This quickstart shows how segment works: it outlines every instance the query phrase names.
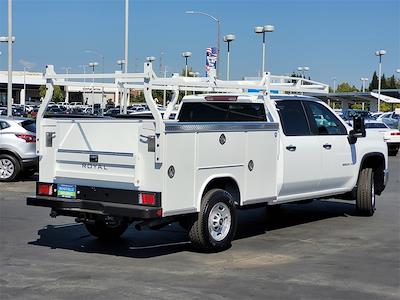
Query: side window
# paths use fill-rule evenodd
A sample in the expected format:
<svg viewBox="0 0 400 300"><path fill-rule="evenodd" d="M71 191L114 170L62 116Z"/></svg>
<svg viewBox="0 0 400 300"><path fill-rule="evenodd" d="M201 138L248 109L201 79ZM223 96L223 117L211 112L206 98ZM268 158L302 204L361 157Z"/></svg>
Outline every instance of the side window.
<svg viewBox="0 0 400 300"><path fill-rule="evenodd" d="M276 102L284 133L287 136L306 136L311 135L309 125L306 116L305 111L301 102L297 100L296 101L288 100L282 100Z"/></svg>
<svg viewBox="0 0 400 300"><path fill-rule="evenodd" d="M336 116L328 109L319 103L310 101L305 101L305 105L307 109L311 125L315 134L320 135L347 135L346 129Z"/></svg>
<svg viewBox="0 0 400 300"><path fill-rule="evenodd" d="M4 121L0 121L0 130L6 129L7 128L11 126L6 122Z"/></svg>

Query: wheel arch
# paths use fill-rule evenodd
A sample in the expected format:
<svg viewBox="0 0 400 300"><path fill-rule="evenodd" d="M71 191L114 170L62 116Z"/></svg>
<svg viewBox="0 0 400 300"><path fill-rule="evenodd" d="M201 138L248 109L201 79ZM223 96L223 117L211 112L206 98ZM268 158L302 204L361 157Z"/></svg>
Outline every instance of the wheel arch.
<svg viewBox="0 0 400 300"><path fill-rule="evenodd" d="M241 201L241 195L239 185L237 181L233 176L229 175L217 175L207 179L203 184L199 194L198 201L199 205L201 202L201 200L206 193L212 189L219 188L225 190L231 194L233 198L236 205L240 205Z"/></svg>

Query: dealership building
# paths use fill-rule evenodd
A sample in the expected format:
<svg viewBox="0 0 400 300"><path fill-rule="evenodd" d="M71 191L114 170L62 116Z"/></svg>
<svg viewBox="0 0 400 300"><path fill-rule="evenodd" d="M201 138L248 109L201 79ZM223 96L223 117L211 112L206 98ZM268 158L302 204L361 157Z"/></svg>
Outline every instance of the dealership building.
<svg viewBox="0 0 400 300"><path fill-rule="evenodd" d="M65 102L80 102L83 104L107 103L109 101L113 101L118 106L121 97L118 87L101 87L95 83L87 81L83 86L74 86L60 85L61 89L64 93L65 97ZM40 87L45 85L46 81L43 73L38 72L20 71L13 71L12 76L12 92L13 104L40 104L41 99L40 92ZM0 105L6 105L7 100L8 71L0 71ZM137 95L139 91L131 91L132 95Z"/></svg>

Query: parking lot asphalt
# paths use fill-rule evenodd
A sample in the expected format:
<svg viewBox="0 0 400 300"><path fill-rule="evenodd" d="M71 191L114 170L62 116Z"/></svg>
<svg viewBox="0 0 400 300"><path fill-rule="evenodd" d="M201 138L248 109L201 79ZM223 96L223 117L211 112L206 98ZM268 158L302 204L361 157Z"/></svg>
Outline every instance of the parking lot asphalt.
<svg viewBox="0 0 400 300"><path fill-rule="evenodd" d="M232 248L224 252L213 254L196 253L191 250L186 233L176 223L158 231L136 231L132 225L119 242L109 243L101 242L90 236L83 225L74 223L73 218L61 217L55 219L49 218L49 209L27 206L25 197L34 193L34 178L20 182L0 184L0 299L375 299L400 299L400 155L389 160L390 178L387 188L377 201L377 210L373 217L363 217L355 215L353 203L333 200L315 201L309 204L286 204L266 217L264 209L240 211L238 231Z"/></svg>

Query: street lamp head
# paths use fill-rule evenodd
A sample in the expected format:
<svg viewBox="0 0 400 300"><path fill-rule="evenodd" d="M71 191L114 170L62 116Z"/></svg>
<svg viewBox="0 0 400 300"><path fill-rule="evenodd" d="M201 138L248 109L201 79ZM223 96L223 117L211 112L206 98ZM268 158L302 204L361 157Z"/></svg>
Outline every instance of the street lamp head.
<svg viewBox="0 0 400 300"><path fill-rule="evenodd" d="M303 71L303 67L297 67L298 72L299 71Z"/></svg>
<svg viewBox="0 0 400 300"><path fill-rule="evenodd" d="M304 71L309 71L310 69L310 68L306 66L307 67L303 67Z"/></svg>
<svg viewBox="0 0 400 300"><path fill-rule="evenodd" d="M193 14L195 12L193 11L185 11L186 14Z"/></svg>
<svg viewBox="0 0 400 300"><path fill-rule="evenodd" d="M375 52L375 55L378 56L382 56L386 54L386 51L384 50L379 50Z"/></svg>
<svg viewBox="0 0 400 300"><path fill-rule="evenodd" d="M89 65L89 67L94 67L98 66L98 62L91 62L87 65Z"/></svg>
<svg viewBox="0 0 400 300"><path fill-rule="evenodd" d="M147 62L152 62L156 60L157 59L153 56L150 56L146 57L146 59Z"/></svg>
<svg viewBox="0 0 400 300"><path fill-rule="evenodd" d="M125 64L125 60L121 59L123 60L117 60L117 62L115 62L119 65L121 65Z"/></svg>
<svg viewBox="0 0 400 300"><path fill-rule="evenodd" d="M182 55L183 57L187 58L191 56L193 54L190 52L183 52Z"/></svg>
<svg viewBox="0 0 400 300"><path fill-rule="evenodd" d="M273 32L275 29L276 28L272 25L267 25L263 26L263 31L266 32Z"/></svg>
<svg viewBox="0 0 400 300"><path fill-rule="evenodd" d="M370 79L363 77L359 79L362 81L368 81Z"/></svg>
<svg viewBox="0 0 400 300"><path fill-rule="evenodd" d="M400 69L396 69L396 72L399 73L400 73Z"/></svg>
<svg viewBox="0 0 400 300"><path fill-rule="evenodd" d="M235 40L235 35L231 34L227 34L229 35L225 35L224 38L224 42L230 42Z"/></svg>
<svg viewBox="0 0 400 300"><path fill-rule="evenodd" d="M257 33L263 33L264 31L264 27L262 26L258 26L254 27L254 32Z"/></svg>

